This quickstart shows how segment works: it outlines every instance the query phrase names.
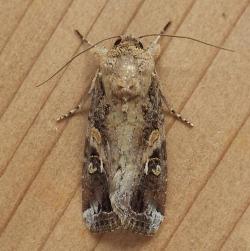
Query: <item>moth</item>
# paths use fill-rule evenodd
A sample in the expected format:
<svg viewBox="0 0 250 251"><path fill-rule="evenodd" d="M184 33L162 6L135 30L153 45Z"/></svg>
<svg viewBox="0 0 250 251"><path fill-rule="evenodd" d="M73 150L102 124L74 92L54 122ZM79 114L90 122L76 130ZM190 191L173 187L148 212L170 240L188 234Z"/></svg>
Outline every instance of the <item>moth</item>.
<svg viewBox="0 0 250 251"><path fill-rule="evenodd" d="M194 125L185 119L172 108L162 93L160 81L156 69L155 60L159 54L159 39L168 26L169 22L160 34L151 34L158 36L146 49L140 40L143 36L137 38L129 35L119 36L110 50L91 44L99 58L99 65L90 88L91 102L88 119L89 123L86 137L84 155L82 181L82 201L83 217L88 228L93 232L99 233L112 231L116 229L124 229L146 235L152 235L157 231L164 218L166 197L167 161L164 121L167 110L178 119L190 126ZM82 103L67 113L59 117L58 121L69 117L81 110ZM82 35L77 31L78 35L84 40Z"/></svg>

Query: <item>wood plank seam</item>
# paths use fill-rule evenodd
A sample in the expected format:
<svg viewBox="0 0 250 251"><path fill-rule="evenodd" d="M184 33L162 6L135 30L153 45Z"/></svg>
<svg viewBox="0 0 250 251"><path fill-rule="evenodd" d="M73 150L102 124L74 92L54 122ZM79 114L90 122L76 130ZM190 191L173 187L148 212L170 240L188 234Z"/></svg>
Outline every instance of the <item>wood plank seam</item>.
<svg viewBox="0 0 250 251"><path fill-rule="evenodd" d="M190 211L193 206L193 205L199 196L199 194L203 191L209 180L213 175L220 163L224 158L224 157L231 146L235 140L239 133L241 129L247 121L250 116L250 111L249 109L249 113L243 121L239 128L237 129L235 133L232 137L228 144L223 151L222 154L217 161L214 167L208 174L206 179L204 183L197 192L189 207L187 209L185 213L178 224L161 250L166 250L167 247L171 240L174 236L177 231L187 215Z"/></svg>
<svg viewBox="0 0 250 251"><path fill-rule="evenodd" d="M77 186L75 190L72 194L72 195L69 200L67 204L63 210L62 214L60 215L51 229L51 230L46 238L41 245L42 246L38 249L39 251L42 250L45 245L51 234L54 230L56 227L56 226L60 220L63 216L65 212L69 206L76 193L79 188L79 186ZM141 7L145 1L146 0L142 0L141 2L136 9L135 12L130 19L128 23L126 28L123 30L123 34L129 26L131 22L134 18ZM104 235L102 234L99 238L100 238ZM58 137L57 142L59 139ZM107 3L109 0L106 2ZM48 157L47 155L46 158Z"/></svg>
<svg viewBox="0 0 250 251"><path fill-rule="evenodd" d="M63 76L65 71L67 70L68 66L64 68L66 69L64 71L63 69L61 76L58 80L53 88L47 97L45 101L41 107L40 108L37 114L32 121L30 125L27 129L27 130L24 135L21 139L19 143L16 146L16 148L10 158L7 162L6 166L0 174L0 178L3 175L9 164L13 158L16 152L23 141L25 137L36 120L42 109L45 105L47 101L58 84ZM88 32L87 31L87 35L91 30L94 24L97 19L95 19L93 24L91 26ZM80 44L79 47L78 47L73 55L78 51L81 46ZM107 0L104 6L105 7L107 3L110 0ZM143 0L142 3L145 1L146 0ZM101 12L103 9L102 7ZM130 19L129 24L131 21ZM142 5L141 3L140 7ZM59 139L58 137L57 141ZM1 121L1 116L0 119Z"/></svg>
<svg viewBox="0 0 250 251"><path fill-rule="evenodd" d="M39 58L43 51L46 47L54 33L60 24L64 16L67 12L74 0L71 0L71 1L67 8L66 7L66 12L63 14L52 33L44 45L41 50L38 54L35 60L25 76L24 77L21 84L20 85L17 89L12 98L6 107L5 111L0 116L0 121L8 109L15 97L25 80L32 70L35 64L35 63ZM0 177L3 175L7 168L10 162L13 158L17 150L25 137L29 130L32 126L40 111L44 106L49 97L51 93L50 93L38 112L38 113L34 118L30 125L27 129L27 131L26 131L18 144L16 144L16 147L6 164L6 165L2 170L0 173ZM53 92L54 88L54 86L52 90Z"/></svg>
<svg viewBox="0 0 250 251"><path fill-rule="evenodd" d="M193 89L190 96L184 101L182 107L178 110L182 111L187 103L190 99L192 95L195 91L201 81L206 74L208 70L213 63L217 56L220 51L221 50L217 50L210 62L208 64L206 68L202 73L202 74L197 82L196 86ZM247 3L245 7L240 14L236 19L231 28L225 36L221 43L220 42L220 46L222 46L230 35L238 21L246 9L248 5ZM226 146L225 153L223 151L221 158L222 158L229 148L232 142L233 142L237 134L247 119L243 122L243 123L238 129L235 134L235 137L233 135L232 140L227 147ZM172 122L167 130L167 132L169 132L173 125L179 121L173 120L173 122ZM185 214L180 223L174 232L175 233L184 218L185 218L186 214ZM196 196L195 198L187 212L187 214L189 210L192 206L196 199ZM186 17L188 14L188 12L185 13L185 18L183 18L182 22L184 22ZM193 4L194 6L195 1L194 1L189 10L190 11L191 11ZM168 48L168 44L167 46L163 49L167 49ZM171 234L169 241L171 240L172 236ZM164 50L163 50L160 55L159 57L159 59L161 55ZM212 173L216 170L214 169L213 169ZM179 28L181 25L183 23L180 23ZM199 191L197 195L199 195L200 191ZM178 28L176 29L178 32ZM207 183L208 179L206 182ZM201 191L203 188L202 186L202 188Z"/></svg>
<svg viewBox="0 0 250 251"><path fill-rule="evenodd" d="M8 219L6 224L4 226L3 230L1 234L5 231L4 230L8 225L8 224L11 220L19 206L22 202L26 194L37 176L40 171L40 170L47 158L50 154L54 147L58 141L61 135L66 127L68 123L69 122L66 122L62 129L62 130L56 139L48 153L43 160L38 171L25 190L23 195L20 199L13 211ZM91 30L93 26L93 24L97 21L98 17L102 11L105 7L109 0L107 0L96 19L95 19L88 32L87 33L88 35ZM55 89L56 86L52 89L52 90L50 94L48 96L45 102L42 107L43 107L54 89ZM28 129L29 130L34 122L38 115L39 114L37 114L31 125ZM56 85L58 84L58 83L63 76L63 74L58 81ZM80 49L81 44L77 49L76 51ZM28 131L24 134L26 135L28 132ZM39 113L41 110L40 108ZM141 1L144 2L144 1L145 0ZM22 141L24 139L23 137ZM21 144L20 142L19 146Z"/></svg>
<svg viewBox="0 0 250 251"><path fill-rule="evenodd" d="M146 0L142 0L135 10L135 11L128 22L126 27L123 31L122 33L124 34L126 30L129 26L130 24L137 14L139 10L143 5Z"/></svg>
<svg viewBox="0 0 250 251"><path fill-rule="evenodd" d="M69 8L73 2L75 0L71 0L68 5L65 9L62 15L55 26L55 28L50 35L47 40L44 44L41 49L37 54L34 60L34 61L29 69L28 69L23 78L20 82L21 82L20 84L15 91L12 96L9 102L5 107L3 112L0 116L0 120L8 109L8 108L14 99L15 97L22 85L25 80L30 73L33 68L35 63L39 58L43 51L46 47L51 38L59 25L61 22L64 16L67 12ZM0 175L2 175L1 173Z"/></svg>
<svg viewBox="0 0 250 251"><path fill-rule="evenodd" d="M208 64L206 68L202 73L202 74L197 82L196 86L193 89L190 96L184 101L182 107L178 110L181 111L183 110L185 106L191 98L196 89L199 85L199 84L206 74L208 70L213 63L217 56L220 51L221 50L217 50L217 51L214 55L214 56ZM240 18L245 11L249 4L248 2L244 8L243 8L241 13L239 15L235 20L235 21L229 30L220 44L221 45L223 45L232 32L234 28L238 22ZM165 244L162 250L164 250L166 249L168 244L181 224L189 210L191 209L193 203L194 203L200 192L204 187L202 185L201 190L200 189L191 204L186 213L183 217L180 222L175 229L172 234L171 234L169 239ZM223 151L221 158L222 158L229 148L231 144L234 140L241 128L247 119L248 118L246 118L241 126L239 127L228 146L227 146L225 150L226 150L225 153ZM174 120L173 121L167 129L167 133L169 132L172 127L173 127L174 123L179 122ZM216 164L214 169L212 171L211 175L215 171L217 164ZM206 184L211 176L210 175L205 183L206 186ZM184 23L185 19L185 17L183 20ZM190 11L192 9L191 7ZM101 241L100 239L99 243ZM186 15L187 17L187 12ZM181 26L180 24L179 27Z"/></svg>
<svg viewBox="0 0 250 251"><path fill-rule="evenodd" d="M189 97L185 100L182 103L179 108L180 113L183 110L185 106L192 97L193 93L194 94L200 83L205 76L209 69L212 65L213 63L220 51L218 48L217 50L211 59L208 63L206 67L198 79L197 83L196 84L192 90ZM219 46L223 46L228 38L232 32L235 26L238 22L240 19L240 18L246 10L249 4L248 2L240 14L232 25L228 32L225 36L224 38L219 45ZM167 132L170 131L170 130L177 121L173 119L172 120L169 124L168 129L167 127Z"/></svg>
<svg viewBox="0 0 250 251"><path fill-rule="evenodd" d="M0 237L1 236L11 219L14 215L17 209L23 200L27 191L29 190L29 188L32 184L39 173L41 168L53 149L60 137L64 130L67 125L68 122L66 122L63 127L54 143L45 156L40 165L38 168L38 170L35 174L31 181L28 185L20 199L16 204L6 223L3 228L2 232L0 233ZM44 103L41 107L37 114L33 120L31 124L24 135L20 143L20 144L18 144L16 149L15 150L13 155L12 156L5 169L5 171L8 166L8 165L13 158L15 154L25 137L28 133L30 129L36 120L42 109L51 95L53 91L56 87L58 83L61 79L64 76L62 75L58 80L54 87L53 87L51 91L47 97ZM98 17L105 7L109 0L107 0L104 5L100 10L100 12L94 20L87 33L87 34L91 31L94 24L97 21ZM81 44L76 50L75 52L80 49Z"/></svg>
<svg viewBox="0 0 250 251"><path fill-rule="evenodd" d="M40 251L43 249L51 234L54 230L60 220L61 219L68 208L72 200L77 192L77 189L78 191L80 184L80 180L76 187L74 191L72 192L72 196L68 198L67 202L66 203L64 208L63 209L61 214L56 218L54 223L47 235L41 243L41 244L37 250Z"/></svg>
<svg viewBox="0 0 250 251"><path fill-rule="evenodd" d="M41 168L46 160L48 156L49 156L53 149L53 147L52 147L45 156L46 157L42 160L40 165L37 171L32 178L30 182L24 190L24 191L21 197L16 201L15 205L10 214L0 233L0 239L12 218L15 214L18 208L22 202L26 194L29 190L34 181L39 173ZM59 137L63 132L63 131L59 133ZM66 125L65 126L66 128ZM55 143L56 145L56 142Z"/></svg>
<svg viewBox="0 0 250 251"><path fill-rule="evenodd" d="M42 246L43 247L46 242L49 238L50 235L54 230L57 224L60 220L62 216L63 216L69 205L70 204L73 197L72 195L72 198L69 198L68 196L67 203L64 204L66 205L64 208L63 213L56 217L56 218L51 219L51 220L53 223L54 224L50 231L49 232L48 236L47 236L45 241ZM36 119L38 115L37 115L33 121L32 121L30 126L24 136L21 140L21 142L22 142L25 137L26 137L27 133L32 126L33 126L34 122ZM199 84L200 80L199 80L197 85L193 90L192 94L187 98L185 103L184 103L183 107L185 107L186 104L192 95L196 88ZM46 104L48 99L50 95L50 93L47 98L42 107L41 109L40 107L39 114L40 112L44 106L45 102ZM61 134L60 134L58 138L51 148L52 149L53 149L55 145L59 138L60 138ZM44 160L46 160L49 155L48 155L44 157ZM27 190L26 190L23 197L26 195ZM130 19L129 23L133 20L133 19L134 18ZM31 184L35 180L36 176L32 181ZM66 126L66 124L62 131L63 132ZM51 94L54 90L54 87L51 92ZM56 219L55 225L54 223L55 219ZM28 186L29 189L30 185L30 183ZM20 143L18 147L19 149L19 147L21 143ZM43 164L39 167L41 168ZM37 172L40 172L40 168L39 171ZM184 218L186 215L185 213ZM72 193L75 194L75 193L76 192ZM78 184L77 187L78 189ZM216 58L216 55L215 56ZM192 204L191 205L192 207Z"/></svg>
<svg viewBox="0 0 250 251"><path fill-rule="evenodd" d="M233 25L231 29L232 30L235 25L236 25L237 21L237 18L236 21ZM231 31L228 31L230 32L227 34L228 37ZM238 18L239 19L242 14L240 14ZM190 98L189 96L188 101ZM241 11L244 12L244 11L245 10ZM247 4L246 7L247 9ZM216 55L215 54L215 56L216 56ZM175 122L174 121L174 123L175 123Z"/></svg>
<svg viewBox="0 0 250 251"><path fill-rule="evenodd" d="M177 34L175 33L178 32L179 26L180 28L182 24L185 20L189 13L192 9L196 1L197 0L194 0L190 5L188 9L186 10L188 11L185 11L184 15L181 19L180 23L179 24L173 33L173 34ZM167 45L163 47L157 60L158 61L165 50L167 50L167 49L170 45L172 41L172 40L171 38L168 44L167 42ZM106 234L103 234L100 238L95 247L93 250L94 251L98 245L101 241L102 237ZM190 98L186 99L189 100L189 99ZM169 131L168 129L167 132ZM175 123L175 120L174 121Z"/></svg>
<svg viewBox="0 0 250 251"><path fill-rule="evenodd" d="M173 35L177 35L176 34L181 26L184 22L186 19L188 15L191 11L197 0L194 0L187 9L184 14L180 21L180 22L176 27L176 28L173 33ZM161 52L156 61L157 64L158 62L158 60L159 62L161 58L163 53L162 52L166 51L170 44L173 40L175 38L169 38L169 42L164 46L161 48Z"/></svg>
<svg viewBox="0 0 250 251"><path fill-rule="evenodd" d="M6 164L6 165L3 169L0 174L0 178L3 175L14 156L19 147L27 134L29 130L32 126L39 114L42 108L43 108L51 94L55 88L53 88L44 103L41 107L37 114L32 121L30 125L18 144L16 144L16 147ZM6 108L6 111L1 115L0 116L0 121L1 119L1 118L7 110L9 106L14 98L16 94L21 87L22 84L21 84L14 95L11 101ZM129 25L131 23L139 9L143 4L146 1L144 0L143 0L134 14L133 18L129 21ZM55 85L56 87L58 83L61 79L68 67L68 65L65 69L65 70L62 71L61 76L56 83ZM57 26L56 28L51 35L51 36L45 45L42 49L41 54L46 45L50 39L53 35L58 26L61 21L60 21ZM180 24L177 28L176 31L178 28L184 20L188 13L187 11L184 15L184 18L181 19L181 23ZM159 56L160 57L163 52L168 48L168 45L164 47ZM34 63L29 71L25 77L23 81L23 83L31 70L32 70ZM193 1L188 10L189 11L190 11L195 1ZM78 51L81 45L75 50ZM122 32L125 32L126 28L125 30ZM73 54L74 55L76 52ZM39 57L38 55L38 57L37 60ZM105 4L106 6L106 3Z"/></svg>
<svg viewBox="0 0 250 251"><path fill-rule="evenodd" d="M25 137L36 120L41 111L46 104L46 103L49 98L60 81L63 76L65 71L67 70L68 66L62 71L61 75L56 82L54 86L51 90L44 102L41 106L36 115L30 124L30 126L29 126L18 144L16 144L16 147L6 164L6 165L0 173L0 177L2 176L7 169L7 168L9 164L13 158L20 145L21 145ZM89 31L86 33L88 34L90 30L91 30L93 26L96 21L96 18L90 27ZM77 48L73 54L74 56L78 50L81 46L81 43ZM105 3L103 8L101 8L101 12L103 9L106 5L109 0L107 0ZM53 32L53 33L50 38L52 37L58 26L58 24L56 28ZM31 71L33 67L32 65L31 69ZM1 120L1 115L0 117L0 122ZM23 83L25 80L24 78ZM3 115L6 111L2 114ZM48 40L47 44L49 42ZM9 103L8 107L10 105ZM18 89L17 92L19 89L18 87ZM14 97L13 98L14 100Z"/></svg>
<svg viewBox="0 0 250 251"><path fill-rule="evenodd" d="M31 5L34 0L31 0L24 11L22 15L19 19L17 24L11 32L9 36L5 42L4 43L1 49L0 50L0 57L2 53L2 52L6 46L13 35L19 27L20 24L25 16L27 12L27 11Z"/></svg>
<svg viewBox="0 0 250 251"><path fill-rule="evenodd" d="M239 222L247 210L250 206L250 201L249 201L244 209L238 218L235 222L235 223L232 227L227 236L226 236L218 250L220 251L223 248L227 241L230 237L232 233L233 233Z"/></svg>

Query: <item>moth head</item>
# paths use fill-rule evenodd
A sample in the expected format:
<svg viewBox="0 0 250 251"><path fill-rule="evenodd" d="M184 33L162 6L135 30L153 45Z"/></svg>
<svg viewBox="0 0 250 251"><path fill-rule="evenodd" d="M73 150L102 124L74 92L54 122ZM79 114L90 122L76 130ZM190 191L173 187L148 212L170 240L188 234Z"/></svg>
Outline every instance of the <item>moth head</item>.
<svg viewBox="0 0 250 251"><path fill-rule="evenodd" d="M151 80L151 76L154 71L155 65L154 60L152 56L148 51L143 48L143 45L140 40L132 36L128 35L125 35L118 38L114 43L113 47L107 52L106 56L101 58L100 67L102 74L102 79L106 90L110 90L111 95L112 95L124 102L130 101L139 96L145 96L148 88L149 88Z"/></svg>
<svg viewBox="0 0 250 251"><path fill-rule="evenodd" d="M143 51L144 47L141 41L138 39L130 35L125 35L127 36L122 36L116 40L113 46L113 48L122 47L134 46L135 48L142 49Z"/></svg>

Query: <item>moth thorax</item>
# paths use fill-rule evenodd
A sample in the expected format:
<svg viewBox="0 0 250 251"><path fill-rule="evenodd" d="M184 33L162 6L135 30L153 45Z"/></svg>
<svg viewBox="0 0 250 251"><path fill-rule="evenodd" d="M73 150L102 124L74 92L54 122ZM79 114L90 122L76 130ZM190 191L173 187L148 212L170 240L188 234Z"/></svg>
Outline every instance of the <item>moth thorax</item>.
<svg viewBox="0 0 250 251"><path fill-rule="evenodd" d="M119 98L128 100L132 98L137 96L140 92L140 78L138 72L138 64L136 59L131 55L123 55L117 60L116 69L116 76L117 76L113 84L113 94Z"/></svg>

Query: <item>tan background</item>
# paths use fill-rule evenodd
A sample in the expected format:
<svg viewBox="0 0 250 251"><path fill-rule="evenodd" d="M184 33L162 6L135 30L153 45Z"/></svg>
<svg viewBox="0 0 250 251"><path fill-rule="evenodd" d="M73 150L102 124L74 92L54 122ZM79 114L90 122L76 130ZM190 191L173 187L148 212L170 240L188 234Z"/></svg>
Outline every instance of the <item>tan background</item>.
<svg viewBox="0 0 250 251"><path fill-rule="evenodd" d="M170 250L229 250L250 251L250 61L250 9L248 0L95 0L9 0L0 2L0 142L0 250ZM125 33L131 33L135 35L157 32L171 19L172 24L168 32L172 34L186 35L219 45L237 50L237 54L219 50L190 41L164 38L161 43L163 50L158 62L158 68L164 88L164 92L176 109L188 117L196 125L192 130L169 117L166 125L168 146L168 166L167 219L156 236L152 238L119 233L96 235L90 234L83 226L81 214L81 199L80 186L82 159L87 115L77 117L56 125L55 120L57 116L77 104L94 74L95 68L90 53L79 58L53 80L39 88L34 88L35 84L45 79L80 49L80 42L73 32L76 27L90 40L94 42L111 35Z"/></svg>

